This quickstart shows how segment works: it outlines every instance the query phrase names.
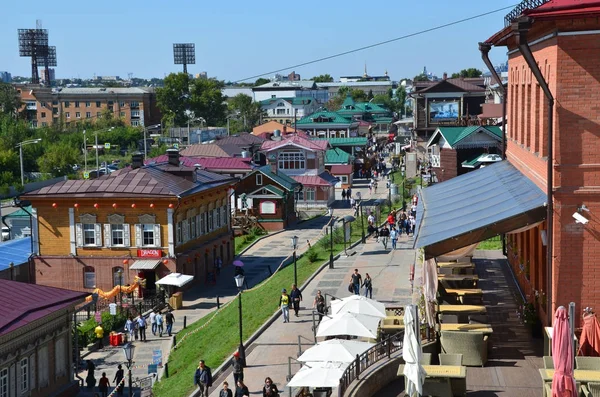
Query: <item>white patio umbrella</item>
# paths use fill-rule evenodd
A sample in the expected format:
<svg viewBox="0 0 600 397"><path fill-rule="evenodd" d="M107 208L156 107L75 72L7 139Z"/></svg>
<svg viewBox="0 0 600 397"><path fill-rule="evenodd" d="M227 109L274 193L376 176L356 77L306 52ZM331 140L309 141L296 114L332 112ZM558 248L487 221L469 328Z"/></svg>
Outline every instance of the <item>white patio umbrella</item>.
<svg viewBox="0 0 600 397"><path fill-rule="evenodd" d="M339 383L347 364L336 362L307 362L294 376L287 385L287 387L329 387L334 388L339 386Z"/></svg>
<svg viewBox="0 0 600 397"><path fill-rule="evenodd" d="M347 312L368 315L382 318L386 317L385 305L384 304L372 299L357 295L352 295L342 299L332 301L331 304L332 313L335 314Z"/></svg>
<svg viewBox="0 0 600 397"><path fill-rule="evenodd" d="M420 343L415 332L415 320L411 306L407 306L404 315L405 330L403 342L403 357L405 364L403 372L407 380L405 387L406 395L412 397L415 392L421 395L423 390L423 385L426 375L425 371L421 364L422 360L422 353Z"/></svg>
<svg viewBox="0 0 600 397"><path fill-rule="evenodd" d="M324 316L318 327L316 336L320 337L344 335L372 338L377 338L377 331L380 320L380 318L371 316L353 313L342 313L332 317Z"/></svg>
<svg viewBox="0 0 600 397"><path fill-rule="evenodd" d="M435 323L435 304L437 300L438 280L436 262L432 257L431 259L425 260L423 264L423 292L426 304L426 319L430 327L434 327Z"/></svg>
<svg viewBox="0 0 600 397"><path fill-rule="evenodd" d="M372 343L350 340L333 339L321 342L316 345L306 350L298 359L298 361L305 362L324 362L334 360L337 362L349 363L356 359L356 355L360 355L375 344Z"/></svg>

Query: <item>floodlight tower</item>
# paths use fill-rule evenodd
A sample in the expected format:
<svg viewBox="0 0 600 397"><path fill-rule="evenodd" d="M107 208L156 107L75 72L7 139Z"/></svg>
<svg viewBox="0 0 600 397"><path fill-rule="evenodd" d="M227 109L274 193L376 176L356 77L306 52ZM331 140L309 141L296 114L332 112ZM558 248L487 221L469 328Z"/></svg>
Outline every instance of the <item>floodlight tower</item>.
<svg viewBox="0 0 600 397"><path fill-rule="evenodd" d="M183 73L187 74L187 64L195 64L195 43L173 43L174 64L183 64Z"/></svg>
<svg viewBox="0 0 600 397"><path fill-rule="evenodd" d="M31 57L32 84L39 84L38 61L41 58L47 57L48 53L48 33L47 29L42 29L40 20L39 22L38 20L36 29L18 29L19 51L19 55L23 57Z"/></svg>
<svg viewBox="0 0 600 397"><path fill-rule="evenodd" d="M45 79L47 85L51 85L51 81L50 76L49 67L56 67L57 65L56 46L49 46L45 56L38 57L37 62L39 67L44 67Z"/></svg>

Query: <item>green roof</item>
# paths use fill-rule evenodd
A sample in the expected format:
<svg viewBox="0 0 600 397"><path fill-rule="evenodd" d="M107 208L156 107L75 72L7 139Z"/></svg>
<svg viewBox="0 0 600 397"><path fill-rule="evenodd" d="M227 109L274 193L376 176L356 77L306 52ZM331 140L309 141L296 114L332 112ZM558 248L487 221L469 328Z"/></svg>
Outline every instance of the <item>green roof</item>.
<svg viewBox="0 0 600 397"><path fill-rule="evenodd" d="M365 112L374 113L390 113L390 111L386 108L377 103L361 102L355 104L355 107Z"/></svg>
<svg viewBox="0 0 600 397"><path fill-rule="evenodd" d="M496 126L470 126L468 127L439 127L438 129L448 144L453 147L459 142L467 137L476 131L480 129L484 129L500 139L502 139L502 131L500 127Z"/></svg>
<svg viewBox="0 0 600 397"><path fill-rule="evenodd" d="M351 96L349 95L348 94L341 106L340 110L352 110L355 104L355 102ZM350 107L350 109L345 109L348 107Z"/></svg>
<svg viewBox="0 0 600 397"><path fill-rule="evenodd" d="M479 165L480 161L479 162L480 157L484 156L486 154L479 154L477 155L476 155L472 158L470 160L466 160L461 163L462 166L468 168L474 168Z"/></svg>
<svg viewBox="0 0 600 397"><path fill-rule="evenodd" d="M266 165L256 169L256 171L260 172L275 182L279 184L289 191L293 190L295 186L299 184L298 182L293 179L282 172L276 174L272 172L270 165Z"/></svg>
<svg viewBox="0 0 600 397"><path fill-rule="evenodd" d="M312 114L301 119L297 121L297 125L316 124L320 124L324 125L331 124L350 124L354 122L349 119L341 115L336 112L325 111L321 111ZM321 119L323 121L317 121Z"/></svg>
<svg viewBox="0 0 600 397"><path fill-rule="evenodd" d="M25 207L20 209L16 211L2 217L3 219L8 218L29 218L32 210L32 206L27 206Z"/></svg>
<svg viewBox="0 0 600 397"><path fill-rule="evenodd" d="M325 158L325 164L351 164L353 158L350 154L339 148L335 148L326 151Z"/></svg>
<svg viewBox="0 0 600 397"><path fill-rule="evenodd" d="M329 142L332 147L341 146L363 146L367 145L367 137L348 137L346 138L317 138L312 140L325 140L329 141Z"/></svg>

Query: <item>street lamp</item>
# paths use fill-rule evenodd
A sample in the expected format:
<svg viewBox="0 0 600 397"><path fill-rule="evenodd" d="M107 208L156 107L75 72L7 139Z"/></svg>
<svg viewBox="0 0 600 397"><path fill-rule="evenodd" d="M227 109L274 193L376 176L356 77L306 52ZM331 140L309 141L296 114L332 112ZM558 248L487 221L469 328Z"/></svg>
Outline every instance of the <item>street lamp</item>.
<svg viewBox="0 0 600 397"><path fill-rule="evenodd" d="M98 133L101 132L106 132L114 130L114 127L107 128L109 129L98 131L94 131L95 139L96 162L96 178L100 176L99 157L98 138Z"/></svg>
<svg viewBox="0 0 600 397"><path fill-rule="evenodd" d="M240 362L242 367L246 367L245 350L243 343L243 337L242 332L243 328L242 309L242 291L244 283L245 278L243 274L240 274L236 276L235 275L234 280L239 293L238 292L239 299L238 303L239 315L239 345L238 350Z"/></svg>
<svg viewBox="0 0 600 397"><path fill-rule="evenodd" d="M329 222L330 230L330 253L329 264L329 268L332 269L334 268L333 245L333 226L334 222L333 213L333 209L331 209L331 217Z"/></svg>
<svg viewBox="0 0 600 397"><path fill-rule="evenodd" d="M34 144L38 143L42 140L41 138L37 138L37 139L28 140L21 142L16 145L19 149L20 162L21 180L21 185L25 186L24 185L24 173L23 158L23 154L22 147L25 145Z"/></svg>
<svg viewBox="0 0 600 397"><path fill-rule="evenodd" d="M293 251L294 271L294 283L297 287L297 257L296 252L298 244L298 236L293 236L292 238L291 236L291 240Z"/></svg>
<svg viewBox="0 0 600 397"><path fill-rule="evenodd" d="M230 133L230 119L233 118L239 118L240 114L239 110L238 112L233 113L227 116L226 115L227 123L227 134L229 137Z"/></svg>
<svg viewBox="0 0 600 397"><path fill-rule="evenodd" d="M144 154L143 159L145 164L147 153L147 131L152 129L161 128L161 124L157 124L148 127L144 127Z"/></svg>
<svg viewBox="0 0 600 397"><path fill-rule="evenodd" d="M361 223L362 239L362 243L365 244L366 240L364 224L363 208L362 203L362 199L361 199L358 204L360 211Z"/></svg>
<svg viewBox="0 0 600 397"><path fill-rule="evenodd" d="M132 384L133 384L132 379L132 374L131 370L133 359L135 346L130 342L123 347L123 351L127 362L126 365L128 369L129 373L129 397L133 397Z"/></svg>

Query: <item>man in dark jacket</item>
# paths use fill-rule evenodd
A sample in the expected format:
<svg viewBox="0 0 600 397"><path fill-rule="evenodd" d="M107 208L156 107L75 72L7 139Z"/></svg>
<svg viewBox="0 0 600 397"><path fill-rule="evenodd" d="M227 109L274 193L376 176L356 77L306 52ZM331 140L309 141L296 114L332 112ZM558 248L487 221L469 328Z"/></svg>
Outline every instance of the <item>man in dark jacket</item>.
<svg viewBox="0 0 600 397"><path fill-rule="evenodd" d="M300 303L302 300L302 295L301 291L297 288L296 284L292 284L292 289L290 293L290 296L292 300L294 312L295 312L295 316L298 317L298 315L300 307Z"/></svg>
<svg viewBox="0 0 600 397"><path fill-rule="evenodd" d="M240 353L236 351L233 355L232 367L233 369L234 383L237 384L238 380L244 381L243 367L243 364L240 358Z"/></svg>
<svg viewBox="0 0 600 397"><path fill-rule="evenodd" d="M199 387L200 391L200 397L209 397L209 387L212 387L212 376L210 368L206 366L204 360L200 360L198 367L196 370L194 378L194 383Z"/></svg>

